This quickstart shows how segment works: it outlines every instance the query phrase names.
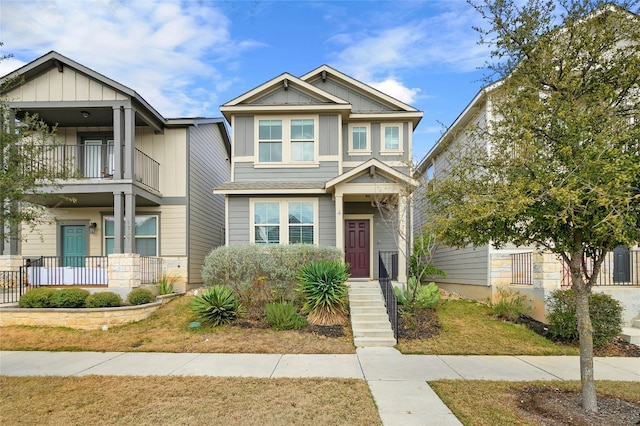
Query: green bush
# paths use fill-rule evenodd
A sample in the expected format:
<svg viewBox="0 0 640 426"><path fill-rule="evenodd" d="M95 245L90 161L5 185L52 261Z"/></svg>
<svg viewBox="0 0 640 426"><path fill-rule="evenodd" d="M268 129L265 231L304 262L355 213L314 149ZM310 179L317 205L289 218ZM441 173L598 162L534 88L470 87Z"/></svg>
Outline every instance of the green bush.
<svg viewBox="0 0 640 426"><path fill-rule="evenodd" d="M523 315L527 315L531 310L527 302L527 297L517 292L499 288L498 293L499 301L490 304L493 316L510 321L515 321Z"/></svg>
<svg viewBox="0 0 640 426"><path fill-rule="evenodd" d="M408 283L399 287L394 287L394 292L399 304L403 306L403 311L413 311L417 309L422 309L435 308L440 300L440 292L438 287L433 281L427 285L420 285L415 277L412 276L408 278Z"/></svg>
<svg viewBox="0 0 640 426"><path fill-rule="evenodd" d="M268 303L264 306L267 321L270 326L277 330L281 330L302 329L306 324L306 319L299 315L294 305L288 302L271 302L273 303Z"/></svg>
<svg viewBox="0 0 640 426"><path fill-rule="evenodd" d="M618 301L605 294L597 293L590 293L589 298L589 313L593 328L593 346L603 346L614 340L622 332L622 307ZM576 343L579 339L577 328L576 307L576 299L575 292L571 289L554 291L547 302L549 313L547 318L549 323L549 333L554 337L565 342Z"/></svg>
<svg viewBox="0 0 640 426"><path fill-rule="evenodd" d="M121 298L118 294L111 292L98 292L93 294L89 295L85 301L85 307L90 308L115 307L121 306L122 302Z"/></svg>
<svg viewBox="0 0 640 426"><path fill-rule="evenodd" d="M76 288L67 288L56 291L52 298L52 306L60 308L81 308L85 306L85 302L87 298L90 294L87 290Z"/></svg>
<svg viewBox="0 0 640 426"><path fill-rule="evenodd" d="M302 266L299 271L298 278L299 282L298 289L303 298L302 312L308 313L308 322L315 325L326 325L343 324L346 320L346 312L348 288L345 283L349 277L348 271L349 265L339 261L315 261Z"/></svg>
<svg viewBox="0 0 640 426"><path fill-rule="evenodd" d="M24 294L21 297L18 304L20 308L46 308L53 307L53 299L57 291L57 290L51 288L45 287L40 287L28 291Z"/></svg>
<svg viewBox="0 0 640 426"><path fill-rule="evenodd" d="M232 289L226 286L217 285L207 289L200 295L195 297L190 303L190 307L200 318L205 323L215 326L228 323L244 315L244 306L239 302L234 294Z"/></svg>
<svg viewBox="0 0 640 426"><path fill-rule="evenodd" d="M240 300L248 306L259 306L260 310L265 302L274 301L295 301L298 295L295 290L297 283L297 272L300 266L312 261L325 260L341 260L343 256L342 252L334 247L321 247L303 244L293 244L291 245L248 245L226 246L214 249L205 259L202 271L202 278L205 286L211 286L222 282L231 287Z"/></svg>
<svg viewBox="0 0 640 426"><path fill-rule="evenodd" d="M147 289L142 288L138 288L133 290L129 293L127 297L127 301L132 305L140 305L150 303L154 301L155 297L151 291Z"/></svg>
<svg viewBox="0 0 640 426"><path fill-rule="evenodd" d="M163 274L160 281L157 285L158 294L163 295L172 294L174 289L174 284L177 280L177 277L173 276L169 276L165 274Z"/></svg>

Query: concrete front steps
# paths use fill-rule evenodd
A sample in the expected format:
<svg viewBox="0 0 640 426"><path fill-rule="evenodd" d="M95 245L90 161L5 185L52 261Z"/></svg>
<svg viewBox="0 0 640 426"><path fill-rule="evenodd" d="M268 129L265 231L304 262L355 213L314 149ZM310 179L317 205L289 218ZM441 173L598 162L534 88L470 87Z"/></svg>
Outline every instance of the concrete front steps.
<svg viewBox="0 0 640 426"><path fill-rule="evenodd" d="M640 319L634 319L633 324L632 322L632 327L623 327L622 336L623 340L624 340L637 346L640 346Z"/></svg>
<svg viewBox="0 0 640 426"><path fill-rule="evenodd" d="M397 344L387 313L384 300L378 281L349 281L349 299L352 329L353 333L355 346L360 348L369 347L393 347Z"/></svg>

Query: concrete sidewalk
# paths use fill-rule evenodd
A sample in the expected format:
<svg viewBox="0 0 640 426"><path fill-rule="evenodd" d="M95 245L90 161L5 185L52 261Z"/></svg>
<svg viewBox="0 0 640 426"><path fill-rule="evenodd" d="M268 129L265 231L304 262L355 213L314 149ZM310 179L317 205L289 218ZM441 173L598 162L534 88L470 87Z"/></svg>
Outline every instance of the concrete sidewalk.
<svg viewBox="0 0 640 426"><path fill-rule="evenodd" d="M64 376L109 375L146 376L152 375L250 377L266 378L289 377L352 378L367 380L378 409L384 425L457 425L461 424L425 382L439 379L528 381L537 380L579 380L579 358L575 356L469 356L403 355L393 348L358 348L356 354L327 355L291 354L240 354L101 352L0 352L0 374L10 376ZM640 381L640 358L594 358L595 376L597 380Z"/></svg>

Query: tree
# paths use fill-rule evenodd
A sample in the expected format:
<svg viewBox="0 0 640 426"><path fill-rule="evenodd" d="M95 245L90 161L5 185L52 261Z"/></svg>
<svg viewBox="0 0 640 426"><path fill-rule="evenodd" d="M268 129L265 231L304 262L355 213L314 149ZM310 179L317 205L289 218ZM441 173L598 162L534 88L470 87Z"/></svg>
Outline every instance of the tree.
<svg viewBox="0 0 640 426"><path fill-rule="evenodd" d="M618 245L632 245L640 240L640 29L637 15L627 12L638 6L638 0L619 1L617 5L601 0L498 0L483 0L473 6L482 16L488 28L477 28L481 35L481 43L491 44L494 63L486 65L492 79L500 78L485 89L487 100L487 116L478 118L457 141L468 141L447 147L451 168L448 177L436 181L428 188L426 197L433 229L441 243L457 247L492 244L498 248L510 242L520 246L534 246L556 253L569 265L576 304L579 335L583 410L598 411L593 372L593 331L588 312L588 298L606 254ZM587 257L594 263L591 270L585 267Z"/></svg>
<svg viewBox="0 0 640 426"><path fill-rule="evenodd" d="M0 151L2 155L0 159L0 231L2 235L0 242L19 237L19 226L28 226L32 228L39 224L47 222L47 217L44 206L30 203L30 196L49 196L52 189L59 185L59 180L75 176L72 160L58 155L62 143L55 138L55 127L51 127L36 115L20 114L10 108L5 97L9 90L18 86L23 81L17 76L11 75L0 80L0 126ZM2 56L1 61L9 56Z"/></svg>

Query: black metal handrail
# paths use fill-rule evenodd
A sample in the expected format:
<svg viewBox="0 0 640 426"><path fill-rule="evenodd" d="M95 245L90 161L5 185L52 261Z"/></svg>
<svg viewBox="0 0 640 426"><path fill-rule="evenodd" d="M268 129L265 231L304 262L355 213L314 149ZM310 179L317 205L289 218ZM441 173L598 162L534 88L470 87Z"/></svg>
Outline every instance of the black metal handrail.
<svg viewBox="0 0 640 426"><path fill-rule="evenodd" d="M379 281L384 298L387 311L394 334L395 339L398 340L398 308L397 299L391 283L391 277L390 277L381 252L379 254L379 269L378 273Z"/></svg>
<svg viewBox="0 0 640 426"><path fill-rule="evenodd" d="M385 267L385 271L389 271L390 273L386 275L392 280L397 280L398 276L398 251L379 251L379 255Z"/></svg>
<svg viewBox="0 0 640 426"><path fill-rule="evenodd" d="M134 159L134 173L136 181L155 190L159 190L159 163L140 150L136 148Z"/></svg>
<svg viewBox="0 0 640 426"><path fill-rule="evenodd" d="M511 283L518 285L533 285L532 273L533 269L532 256L533 252L526 252L524 253L519 253L511 254Z"/></svg>

